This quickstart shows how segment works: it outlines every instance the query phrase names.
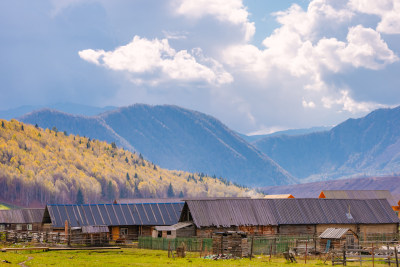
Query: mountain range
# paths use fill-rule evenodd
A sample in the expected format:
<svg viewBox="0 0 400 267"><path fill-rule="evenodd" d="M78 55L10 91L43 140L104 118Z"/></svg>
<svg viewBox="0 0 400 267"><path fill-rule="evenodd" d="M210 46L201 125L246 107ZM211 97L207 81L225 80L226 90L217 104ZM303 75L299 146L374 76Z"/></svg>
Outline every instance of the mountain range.
<svg viewBox="0 0 400 267"><path fill-rule="evenodd" d="M357 176L371 176L393 174L400 171L400 106L392 109L377 109L366 116L358 119L349 119L328 131L295 136L282 135L264 138L251 143L257 148L275 161L294 176L304 182L309 181L328 180L342 177Z"/></svg>
<svg viewBox="0 0 400 267"><path fill-rule="evenodd" d="M347 179L342 179L331 181L324 181L301 184L294 185L266 187L261 190L268 194L291 194L297 198L317 198L322 190L389 190L396 201L400 200L400 176L386 176L384 177L363 177Z"/></svg>
<svg viewBox="0 0 400 267"><path fill-rule="evenodd" d="M115 143L120 146L129 150L139 152L148 160L164 168L204 173L226 178L236 183L254 186L291 184L297 182L292 176L264 154L260 152L215 118L202 113L170 105L156 106L138 104L127 107L120 108L94 116L73 115L49 109L43 109L26 114L18 119L23 122L51 129L55 127L61 131Z"/></svg>
<svg viewBox="0 0 400 267"><path fill-rule="evenodd" d="M155 106L137 104L129 107L118 108L93 116L73 115L54 110L44 109L29 113L17 119L27 123L36 124L44 128L56 127L58 130L111 142L132 151L140 152L145 158L165 168L183 170L193 172L201 172L226 178L236 183L251 186L271 186L337 179L347 177L394 175L400 171L400 107L375 110L366 116L358 119L350 119L328 130L320 128L303 129L306 134L299 134L302 130L282 132L278 135L258 136L252 139L233 131L216 119L203 113L169 105Z"/></svg>

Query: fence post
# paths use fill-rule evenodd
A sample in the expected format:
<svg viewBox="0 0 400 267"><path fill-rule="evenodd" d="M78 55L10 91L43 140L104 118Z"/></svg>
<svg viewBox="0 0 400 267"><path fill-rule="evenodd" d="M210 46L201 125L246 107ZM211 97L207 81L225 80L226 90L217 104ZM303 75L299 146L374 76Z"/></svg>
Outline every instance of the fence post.
<svg viewBox="0 0 400 267"><path fill-rule="evenodd" d="M305 265L307 262L307 257L308 249L307 244L308 246L308 241L306 241L305 254Z"/></svg>
<svg viewBox="0 0 400 267"><path fill-rule="evenodd" d="M397 248L395 245L395 251L394 249L395 253L396 267L399 267L398 254Z"/></svg>
<svg viewBox="0 0 400 267"><path fill-rule="evenodd" d="M343 266L346 266L346 250L344 246L343 249Z"/></svg>
<svg viewBox="0 0 400 267"><path fill-rule="evenodd" d="M253 252L254 242L254 236L253 234L251 241L252 239L251 243L250 258L251 261L252 259Z"/></svg>
<svg viewBox="0 0 400 267"><path fill-rule="evenodd" d="M372 266L374 267L374 243L372 243Z"/></svg>

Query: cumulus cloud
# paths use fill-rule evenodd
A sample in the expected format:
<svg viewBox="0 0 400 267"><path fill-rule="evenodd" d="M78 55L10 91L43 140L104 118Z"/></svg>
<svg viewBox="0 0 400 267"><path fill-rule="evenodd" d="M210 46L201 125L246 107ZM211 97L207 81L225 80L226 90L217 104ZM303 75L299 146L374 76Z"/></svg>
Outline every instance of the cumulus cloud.
<svg viewBox="0 0 400 267"><path fill-rule="evenodd" d="M349 91L347 90L341 90L338 97L336 98L330 96L328 97L323 97L322 100L324 107L330 109L334 107L335 105L340 107L341 110L346 111L353 113L362 112L367 112L373 109L375 109L383 106L372 102L358 102L353 99L350 95Z"/></svg>
<svg viewBox="0 0 400 267"><path fill-rule="evenodd" d="M269 36L265 38L263 42L264 48L261 49L251 44L239 44L233 45L223 51L223 62L229 66L234 73L245 72L253 76L264 79L267 90L271 90L268 85L270 81L276 79L276 73L280 74L279 79L294 81L298 85L290 90L303 91L303 98L298 99L304 108L316 108L318 104L326 108L339 108L352 113L366 111L377 106L373 103L365 102L358 103L350 97L349 92L331 84L326 81L326 76L345 73L359 68L375 70L379 70L399 60L398 56L390 49L377 30L359 25L352 25L351 20L357 15L355 10L362 11L362 7L357 8L352 4L342 1L314 0L309 5L306 11L294 3L288 10L275 13L277 21L282 25ZM343 32L345 39L335 36L336 31ZM304 95L315 99L319 98L318 102L305 100ZM285 83L281 83L281 90ZM384 6L382 10L389 7Z"/></svg>
<svg viewBox="0 0 400 267"><path fill-rule="evenodd" d="M245 6L243 5L242 0L231 0L227 1L223 0L198 0L194 1L190 0L180 0L176 2L176 13L193 19L199 19L206 16L212 16L219 20L219 21L226 22L241 26L244 33L244 38L246 41L250 40L253 36L255 32L255 26L253 22L250 22L248 18L249 14Z"/></svg>
<svg viewBox="0 0 400 267"><path fill-rule="evenodd" d="M215 60L205 57L202 53L201 49L194 49L191 53L186 50L175 51L169 44L167 39L157 40L159 39L150 40L136 36L129 44L117 48L113 51L96 50L90 49L79 51L79 56L86 61L118 71L124 71L141 76L148 76L147 80L140 76L136 81L147 82L153 85L173 80L184 82L204 82L210 84L217 85L229 83L233 82L233 77L223 69L222 65Z"/></svg>
<svg viewBox="0 0 400 267"><path fill-rule="evenodd" d="M373 0L350 0L349 5L353 10L361 13L377 15L382 19L378 24L376 30L383 33L390 34L400 34L400 0L381 0L377 1Z"/></svg>

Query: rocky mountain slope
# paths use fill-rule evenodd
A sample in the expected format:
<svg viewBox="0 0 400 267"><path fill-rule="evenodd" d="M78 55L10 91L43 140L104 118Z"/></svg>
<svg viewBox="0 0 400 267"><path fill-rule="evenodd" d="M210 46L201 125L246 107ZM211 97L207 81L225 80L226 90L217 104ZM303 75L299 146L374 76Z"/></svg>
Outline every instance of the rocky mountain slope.
<svg viewBox="0 0 400 267"><path fill-rule="evenodd" d="M273 161L241 138L218 120L202 113L170 105L156 106L137 104L132 106L121 108L92 117L77 116L50 110L40 110L25 115L19 119L24 122L50 129L55 126L58 130L115 143L129 150L139 152L147 159L164 168L206 173L212 175L221 176L239 184L253 185L260 186L289 184L297 181L292 176Z"/></svg>
<svg viewBox="0 0 400 267"><path fill-rule="evenodd" d="M377 109L361 119L349 119L328 131L296 136L286 136L268 137L257 141L252 144L270 157L293 175L301 179L308 181L334 179L340 177L363 175L364 176L385 175L400 172L400 107L390 109Z"/></svg>

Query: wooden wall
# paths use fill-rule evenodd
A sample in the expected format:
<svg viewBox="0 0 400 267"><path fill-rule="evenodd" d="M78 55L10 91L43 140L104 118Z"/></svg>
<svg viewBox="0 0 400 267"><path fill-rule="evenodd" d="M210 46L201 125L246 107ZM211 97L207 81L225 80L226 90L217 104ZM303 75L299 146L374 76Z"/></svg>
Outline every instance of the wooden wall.
<svg viewBox="0 0 400 267"><path fill-rule="evenodd" d="M316 231L316 225L280 225L278 228L278 230L279 234L284 235L291 235L295 236L304 235L314 235Z"/></svg>
<svg viewBox="0 0 400 267"><path fill-rule="evenodd" d="M196 235L196 230L194 225L192 225L176 230L176 237L192 237Z"/></svg>

